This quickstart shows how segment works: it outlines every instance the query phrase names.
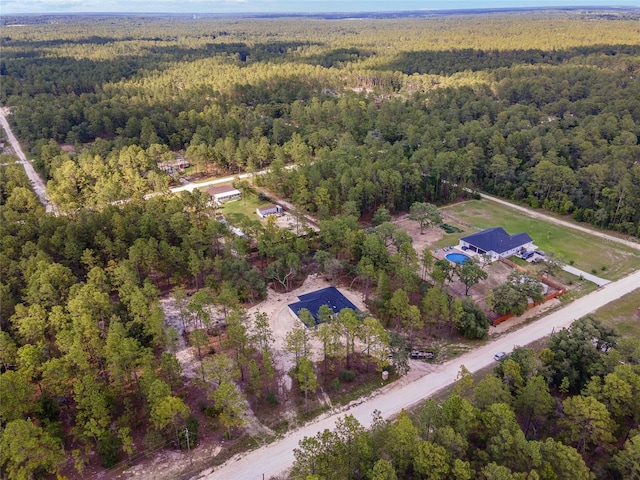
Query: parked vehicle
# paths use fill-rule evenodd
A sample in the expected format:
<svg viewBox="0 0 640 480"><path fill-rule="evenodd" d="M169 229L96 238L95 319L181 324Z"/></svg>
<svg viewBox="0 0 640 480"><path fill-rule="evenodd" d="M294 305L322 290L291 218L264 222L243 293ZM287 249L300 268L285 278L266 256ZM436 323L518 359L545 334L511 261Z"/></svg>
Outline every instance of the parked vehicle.
<svg viewBox="0 0 640 480"><path fill-rule="evenodd" d="M410 358L414 359L418 359L429 360L434 358L434 353L430 351L419 350L417 349L412 349L410 353Z"/></svg>

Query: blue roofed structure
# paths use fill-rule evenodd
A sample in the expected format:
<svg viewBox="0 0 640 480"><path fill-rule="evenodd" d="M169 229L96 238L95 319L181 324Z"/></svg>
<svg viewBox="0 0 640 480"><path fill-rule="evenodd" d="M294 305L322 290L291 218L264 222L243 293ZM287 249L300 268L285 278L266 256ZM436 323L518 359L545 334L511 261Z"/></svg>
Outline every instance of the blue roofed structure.
<svg viewBox="0 0 640 480"><path fill-rule="evenodd" d="M534 248L532 238L526 233L518 233L510 235L501 227L495 227L478 232L460 239L460 245L471 251L496 257L500 256L505 257L509 257L520 252Z"/></svg>
<svg viewBox="0 0 640 480"><path fill-rule="evenodd" d="M318 312L322 305L326 305L337 315L342 309L347 308L357 311L357 307L351 302L335 287L328 287L323 289L299 296L299 301L288 305L292 312L297 316L302 309L308 309L315 320L316 325L319 323Z"/></svg>

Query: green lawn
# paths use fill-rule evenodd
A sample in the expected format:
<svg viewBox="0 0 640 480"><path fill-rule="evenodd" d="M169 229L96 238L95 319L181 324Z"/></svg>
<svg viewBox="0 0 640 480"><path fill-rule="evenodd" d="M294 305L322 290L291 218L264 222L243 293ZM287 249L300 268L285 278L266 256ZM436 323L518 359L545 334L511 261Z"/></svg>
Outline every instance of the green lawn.
<svg viewBox="0 0 640 480"><path fill-rule="evenodd" d="M613 327L623 336L636 337L640 337L640 289L626 295L620 299L605 306L596 311L594 316L603 321L604 323Z"/></svg>
<svg viewBox="0 0 640 480"><path fill-rule="evenodd" d="M450 214L452 218L445 216L445 222L455 224L466 231L461 234L449 234L433 248L456 244L459 238L486 228L501 226L510 234L525 232L529 234L540 249L554 254L559 261L570 264L584 271L589 272L610 280L618 279L640 268L640 251L579 231L530 217L518 211L488 200L472 200L442 208L443 213Z"/></svg>
<svg viewBox="0 0 640 480"><path fill-rule="evenodd" d="M253 221L261 221L256 213L256 208L268 205L271 203L270 202L260 201L256 195L252 193L249 193L246 198L242 198L238 200L234 200L223 204L219 211L226 218L228 222L234 225L242 225L244 217L245 217Z"/></svg>

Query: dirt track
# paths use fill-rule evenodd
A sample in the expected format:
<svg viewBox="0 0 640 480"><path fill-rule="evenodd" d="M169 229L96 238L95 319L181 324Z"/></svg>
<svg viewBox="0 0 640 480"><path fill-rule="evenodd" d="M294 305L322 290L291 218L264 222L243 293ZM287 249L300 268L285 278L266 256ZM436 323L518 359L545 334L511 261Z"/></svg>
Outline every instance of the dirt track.
<svg viewBox="0 0 640 480"><path fill-rule="evenodd" d="M14 151L19 160L18 164L22 164L28 177L32 184L33 189L40 201L45 207L47 211L57 213L55 206L51 202L46 192L46 188L44 183L24 154L18 141L12 131L6 117L9 111L5 108L0 108L0 124L5 131L8 139L11 144Z"/></svg>
<svg viewBox="0 0 640 480"><path fill-rule="evenodd" d="M554 217L526 207L520 206L490 195L480 193L480 196L484 199L490 200L520 211L533 218L538 218L546 221L552 223L594 235L607 240L623 244L632 248L640 250L640 243L624 239L596 230Z"/></svg>

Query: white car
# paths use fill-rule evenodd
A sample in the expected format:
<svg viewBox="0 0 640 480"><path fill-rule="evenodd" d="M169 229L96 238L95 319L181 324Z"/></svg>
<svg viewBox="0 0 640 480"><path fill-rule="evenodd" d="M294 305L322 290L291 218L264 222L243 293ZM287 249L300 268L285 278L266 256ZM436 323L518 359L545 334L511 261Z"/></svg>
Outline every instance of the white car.
<svg viewBox="0 0 640 480"><path fill-rule="evenodd" d="M500 361L506 354L505 352L499 352L494 355L494 360L496 361Z"/></svg>

